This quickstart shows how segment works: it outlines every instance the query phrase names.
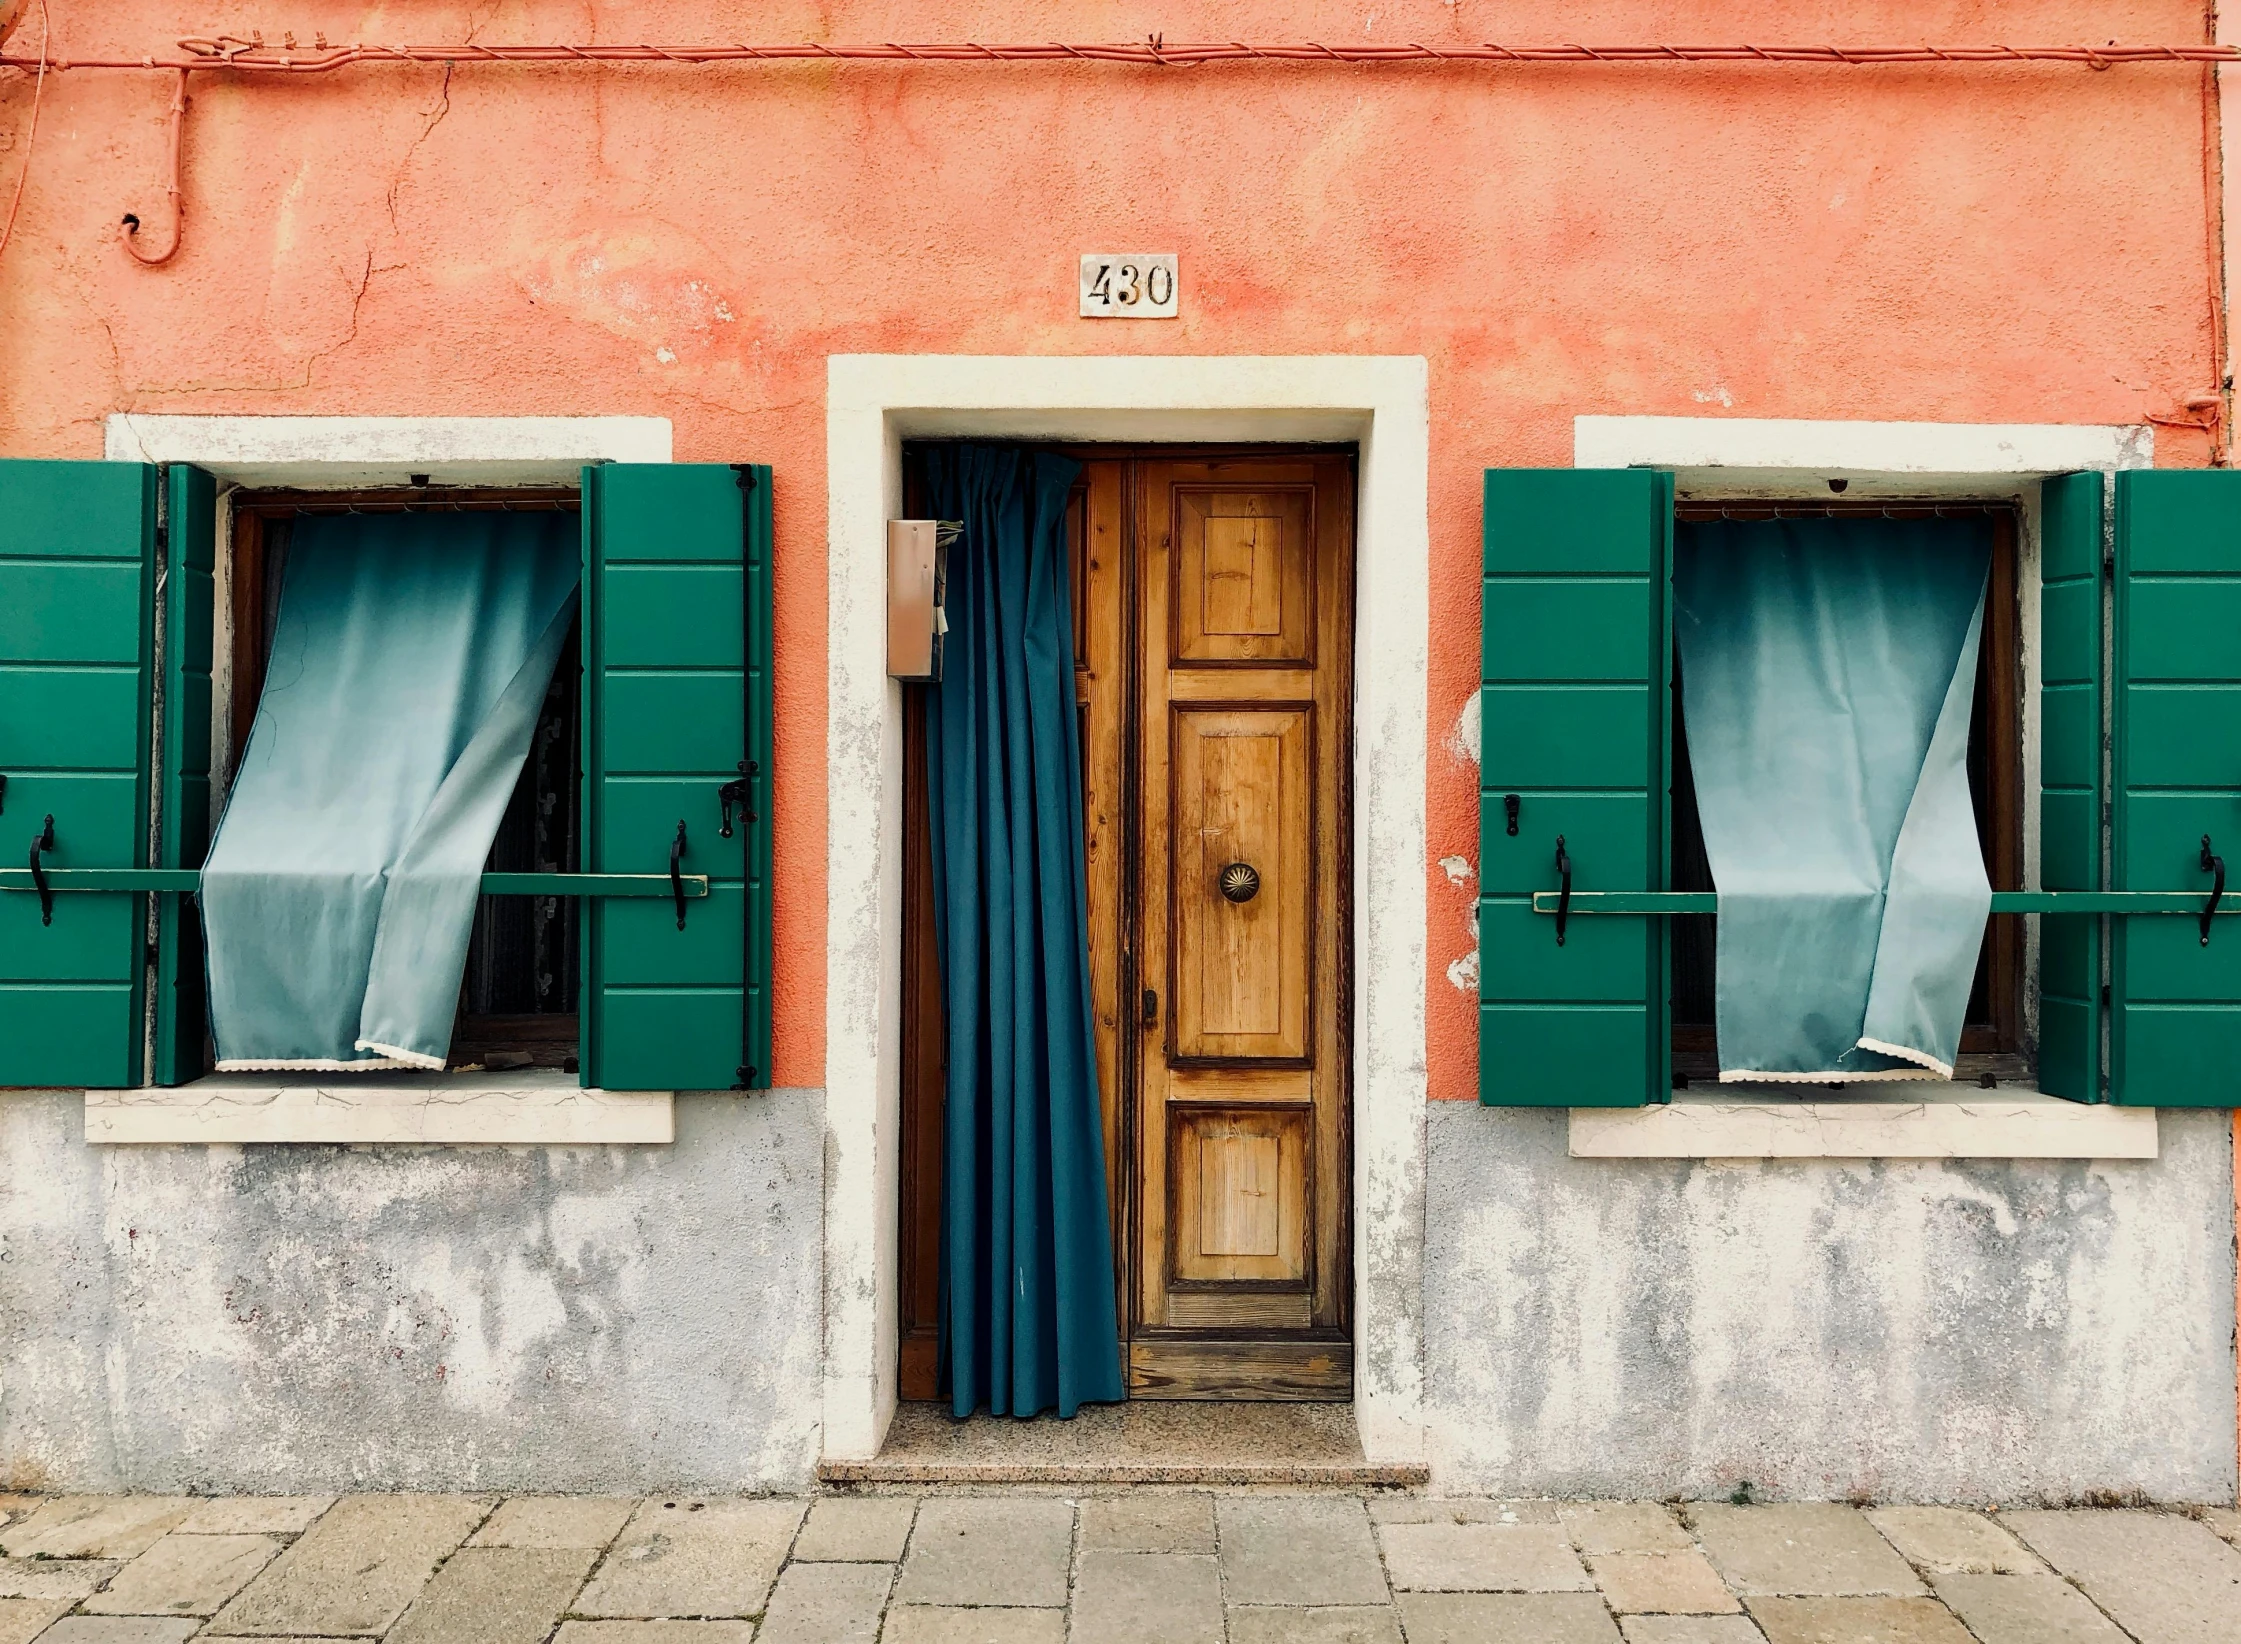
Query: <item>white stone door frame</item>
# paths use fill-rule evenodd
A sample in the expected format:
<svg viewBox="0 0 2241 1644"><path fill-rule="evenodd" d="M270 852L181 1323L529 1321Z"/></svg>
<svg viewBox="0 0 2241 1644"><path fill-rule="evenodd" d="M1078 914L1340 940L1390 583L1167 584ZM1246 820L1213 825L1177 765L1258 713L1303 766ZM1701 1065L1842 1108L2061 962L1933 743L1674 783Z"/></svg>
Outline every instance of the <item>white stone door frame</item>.
<svg viewBox="0 0 2241 1644"><path fill-rule="evenodd" d="M865 1460L876 1453L897 1405L902 765L901 689L885 675L885 521L901 513L901 446L905 438L960 435L1093 442L1359 442L1353 837L1353 1306L1357 1421L1370 1460L1415 1460L1421 1456L1422 1222L1426 1081L1426 847L1429 426L1426 361L1417 356L1167 357L837 355L829 361L827 418L829 578L827 1125L823 1451L828 1460Z"/></svg>

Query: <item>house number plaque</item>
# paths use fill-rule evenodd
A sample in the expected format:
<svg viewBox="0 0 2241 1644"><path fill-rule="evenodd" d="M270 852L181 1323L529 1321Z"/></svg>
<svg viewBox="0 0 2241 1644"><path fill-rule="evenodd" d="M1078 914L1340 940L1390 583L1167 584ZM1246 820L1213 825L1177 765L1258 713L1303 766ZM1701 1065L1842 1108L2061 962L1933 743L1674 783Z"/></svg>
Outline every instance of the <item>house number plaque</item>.
<svg viewBox="0 0 2241 1644"><path fill-rule="evenodd" d="M1095 318L1172 318L1178 315L1179 282L1177 254L1089 253L1080 258L1080 316Z"/></svg>

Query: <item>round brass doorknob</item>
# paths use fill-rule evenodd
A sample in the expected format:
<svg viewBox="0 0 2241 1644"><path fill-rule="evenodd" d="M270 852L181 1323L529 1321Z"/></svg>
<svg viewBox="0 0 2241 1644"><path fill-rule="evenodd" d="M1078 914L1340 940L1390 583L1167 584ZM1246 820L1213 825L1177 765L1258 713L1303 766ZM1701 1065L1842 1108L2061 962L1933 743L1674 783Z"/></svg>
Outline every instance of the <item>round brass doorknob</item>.
<svg viewBox="0 0 2241 1644"><path fill-rule="evenodd" d="M1234 862L1221 869L1219 880L1221 894L1231 902L1240 904L1250 901L1260 889L1260 877L1256 869L1244 862Z"/></svg>

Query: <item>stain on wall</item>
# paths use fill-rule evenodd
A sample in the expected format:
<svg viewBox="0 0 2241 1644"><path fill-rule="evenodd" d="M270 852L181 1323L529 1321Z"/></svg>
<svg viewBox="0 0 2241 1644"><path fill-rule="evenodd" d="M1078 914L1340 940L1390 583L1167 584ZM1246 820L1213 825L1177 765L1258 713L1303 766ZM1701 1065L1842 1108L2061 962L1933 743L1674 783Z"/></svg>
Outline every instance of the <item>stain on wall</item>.
<svg viewBox="0 0 2241 1644"><path fill-rule="evenodd" d="M1429 1115L1426 1278L1427 1403L1436 1489L1559 1496L1726 1497L1745 1481L1762 1497L2033 1504L2140 1495L2162 1502L2230 1503L2236 1494L2231 1126L2222 1112L2161 1112L2161 1158L2151 1161L1666 1161L1569 1158L1564 1112L1435 1105Z"/></svg>
<svg viewBox="0 0 2241 1644"><path fill-rule="evenodd" d="M627 1490L801 1488L816 1462L821 1388L822 1096L794 1089L765 1097L679 1096L672 1147L86 1147L78 1095L0 1091L0 1487L271 1492L319 1488Z"/></svg>

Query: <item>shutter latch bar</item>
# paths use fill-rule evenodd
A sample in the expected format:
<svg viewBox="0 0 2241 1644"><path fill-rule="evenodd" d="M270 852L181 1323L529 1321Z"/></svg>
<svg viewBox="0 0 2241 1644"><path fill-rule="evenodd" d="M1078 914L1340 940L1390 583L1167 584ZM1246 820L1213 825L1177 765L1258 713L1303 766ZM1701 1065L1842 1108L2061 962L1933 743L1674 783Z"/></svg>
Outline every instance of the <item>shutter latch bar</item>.
<svg viewBox="0 0 2241 1644"><path fill-rule="evenodd" d="M2222 856L2213 854L2211 837L2205 833L2201 840L2200 866L2202 871L2215 873L2214 883L2209 899L2200 916L2200 944L2205 946L2209 945L2213 919L2225 889L2226 869Z"/></svg>
<svg viewBox="0 0 2241 1644"><path fill-rule="evenodd" d="M687 829L685 820L680 819L670 850L669 875L675 908L677 929L681 931L686 928L686 896L680 864L687 845Z"/></svg>
<svg viewBox="0 0 2241 1644"><path fill-rule="evenodd" d="M29 870L40 901L43 925L52 926L53 892L48 883L41 861L42 850L52 851L55 847L54 817L49 813L45 818L42 832L31 840L29 855Z"/></svg>

